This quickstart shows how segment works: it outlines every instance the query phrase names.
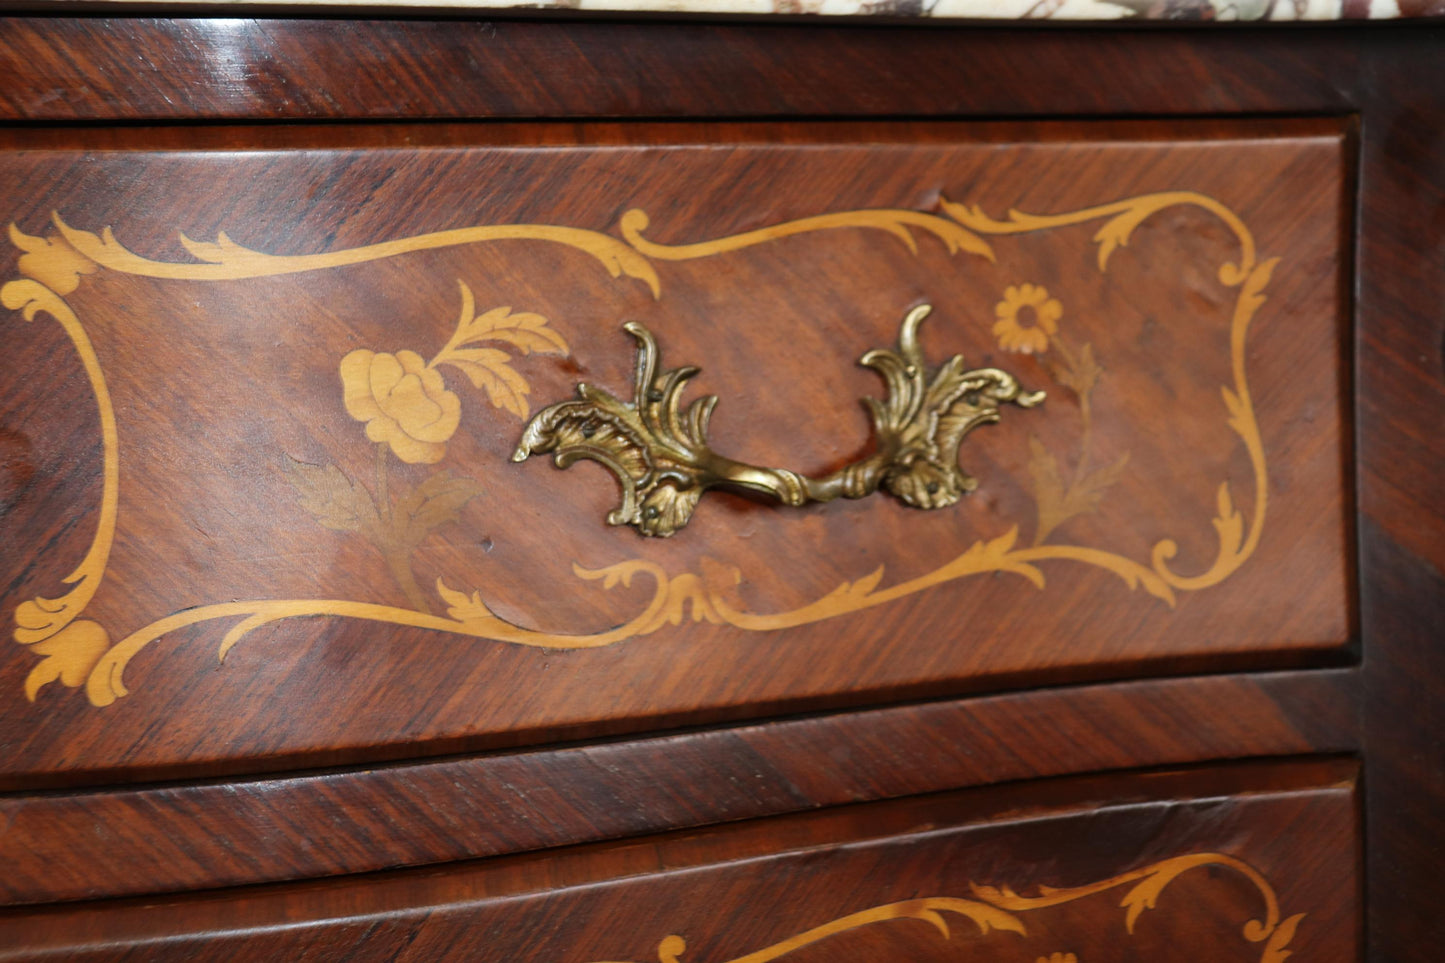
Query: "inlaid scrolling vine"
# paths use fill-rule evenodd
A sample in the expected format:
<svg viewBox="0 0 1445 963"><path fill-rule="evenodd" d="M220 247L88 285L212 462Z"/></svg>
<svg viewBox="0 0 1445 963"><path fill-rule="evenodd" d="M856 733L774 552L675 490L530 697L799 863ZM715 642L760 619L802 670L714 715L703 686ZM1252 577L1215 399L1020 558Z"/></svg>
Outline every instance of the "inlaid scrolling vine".
<svg viewBox="0 0 1445 963"><path fill-rule="evenodd" d="M1225 854L1206 852L1171 858L1091 884L1065 888L1040 887L1036 896L1021 896L1010 888L970 884L970 897L925 897L873 906L830 921L732 960L726 963L768 963L822 941L836 939L861 928L897 920L918 920L932 925L946 941L952 937L946 913L969 920L977 927L981 938L998 932L1027 937L1028 929L1021 915L1077 901L1132 884L1117 905L1125 910L1124 927L1130 937L1144 911L1155 908L1163 891L1180 876L1197 868L1224 869L1240 875L1256 889L1264 902L1264 914L1243 924L1243 937L1248 943L1263 944L1258 963L1281 963L1294 952L1288 948L1306 914L1300 913L1282 919L1277 894L1262 873L1243 860ZM656 949L658 963L686 963L681 958L687 947L683 937L672 933L661 940ZM1082 963L1076 954L1060 951L1037 959L1035 963Z"/></svg>
<svg viewBox="0 0 1445 963"><path fill-rule="evenodd" d="M882 209L836 212L693 244L666 245L647 240L648 215L632 209L619 222L620 237L586 229L551 225L496 225L446 231L314 255L272 255L242 247L222 233L214 244L179 237L195 263L147 260L122 246L108 227L98 234L70 227L57 213L54 234L41 239L10 227L22 277L0 287L0 303L31 321L43 312L61 325L82 362L98 408L103 452L102 496L92 544L57 598L38 597L17 606L14 638L41 659L24 682L28 699L52 681L85 689L90 702L103 707L128 694L123 669L147 644L179 628L213 620L233 620L219 643L221 656L255 628L290 617L332 616L437 630L486 640L545 648L594 648L649 634L691 618L763 632L830 619L889 603L946 582L988 572L1015 573L1043 589L1042 562L1070 561L1102 568L1172 607L1176 592L1206 589L1233 574L1257 548L1268 496L1265 456L1246 376L1245 339L1278 258L1259 260L1251 232L1236 214L1217 200L1194 192L1163 192L1049 216L1010 211L1005 220L992 219L979 208L941 200L942 214ZM302 505L326 528L361 534L380 549L412 608L345 599L256 599L196 606L155 620L113 642L105 626L81 617L104 579L120 507L120 453L115 411L98 357L81 321L64 298L99 269L158 279L213 281L268 277L352 265L432 249L519 239L560 243L588 254L614 277L636 278L660 298L662 283L654 263L703 258L818 230L884 230L917 253L916 230L931 235L951 252L996 259L987 237L1019 234L1103 221L1094 236L1100 272L1145 218L1177 205L1202 208L1226 225L1239 244L1239 257L1218 267L1219 283L1237 290L1228 335L1233 380L1220 388L1228 424L1244 446L1254 473L1253 514L1247 523L1224 481L1217 487L1216 558L1202 573L1182 575L1169 565L1178 551L1175 539L1158 541L1146 562L1098 548L1049 542L1052 532L1070 516L1091 510L1123 469L1123 460L1098 469L1089 466L1090 398L1100 370L1089 343L1074 348L1059 330L1064 308L1039 284L1017 284L1002 292L991 330L1004 350L1058 354L1053 376L1081 400L1081 451L1066 481L1054 455L1032 438L1031 472L1039 514L1032 544L1020 545L1017 525L978 541L932 572L886 586L882 566L792 611L753 612L728 600L742 573L704 560L701 571L672 574L642 557L591 570L574 565L574 574L608 589L644 574L654 582L653 598L627 622L596 634L569 635L516 625L491 613L478 590L456 590L438 578L434 588L447 614L437 615L410 569L410 553L430 531L449 523L476 490L474 481L441 472L408 491L388 491L387 457L419 465L440 462L463 409L441 369L460 371L499 408L526 419L530 387L498 344L520 352L567 352L565 337L538 315L499 307L477 314L471 291L460 278L461 309L455 335L429 362L415 351L352 351L338 365L341 399L378 453L371 492L333 466L282 463Z"/></svg>

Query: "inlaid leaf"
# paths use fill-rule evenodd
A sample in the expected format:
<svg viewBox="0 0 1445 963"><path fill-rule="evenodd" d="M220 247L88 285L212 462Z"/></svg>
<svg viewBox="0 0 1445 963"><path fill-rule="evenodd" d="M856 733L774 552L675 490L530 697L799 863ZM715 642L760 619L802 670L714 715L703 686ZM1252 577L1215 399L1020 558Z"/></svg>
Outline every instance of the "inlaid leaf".
<svg viewBox="0 0 1445 963"><path fill-rule="evenodd" d="M527 312L513 313L510 306L496 307L480 315L475 315L475 298L469 287L459 280L462 305L456 333L443 351L443 356L456 349L487 340L509 343L525 354L533 351L551 354L566 354L569 349L561 334L549 327L546 318L538 314Z"/></svg>
<svg viewBox="0 0 1445 963"><path fill-rule="evenodd" d="M1039 544L1060 524L1069 517L1064 508L1065 489L1056 459L1035 435L1030 434L1029 441L1031 455L1028 468L1034 482L1034 496L1037 507L1038 527L1035 536L1035 544Z"/></svg>
<svg viewBox="0 0 1445 963"><path fill-rule="evenodd" d="M1036 437L1030 435L1031 456L1029 470L1034 480L1039 522L1034 544L1039 544L1057 527L1073 517L1096 511L1105 492L1122 478L1129 460L1129 453L1125 452L1116 462L1089 472L1065 485L1056 459Z"/></svg>
<svg viewBox="0 0 1445 963"><path fill-rule="evenodd" d="M1227 386L1221 386L1221 392L1226 407L1230 414L1230 421L1232 425L1237 419L1241 418L1244 412L1244 407L1238 395Z"/></svg>
<svg viewBox="0 0 1445 963"><path fill-rule="evenodd" d="M580 578L588 580L602 580L604 589L610 589L620 584L624 587L630 587L634 574L643 573L665 581L665 573L653 563L637 560L628 560L595 570L586 569L574 562L572 571Z"/></svg>
<svg viewBox="0 0 1445 963"><path fill-rule="evenodd" d="M1081 398L1090 394L1097 383L1101 370L1095 359L1092 344L1086 341L1073 360L1073 364L1060 367L1055 371L1055 375L1060 384L1071 389Z"/></svg>
<svg viewBox="0 0 1445 963"><path fill-rule="evenodd" d="M1287 918L1281 922L1268 942L1264 953L1261 959L1261 963L1281 963L1294 953L1286 947L1293 939L1299 923L1305 918L1306 914L1300 913Z"/></svg>
<svg viewBox="0 0 1445 963"><path fill-rule="evenodd" d="M1141 882L1126 893L1119 905L1126 910L1125 926L1128 933L1133 934L1138 919L1145 910L1155 908L1162 891L1178 874L1158 872L1145 877Z"/></svg>
<svg viewBox="0 0 1445 963"><path fill-rule="evenodd" d="M1005 532L986 543L986 551L1001 558L1011 552L1017 541L1018 530L1016 525Z"/></svg>
<svg viewBox="0 0 1445 963"><path fill-rule="evenodd" d="M843 583L842 590L851 596L866 597L875 589L880 582L884 573L884 566L880 565L874 571L852 583Z"/></svg>
<svg viewBox="0 0 1445 963"><path fill-rule="evenodd" d="M502 341L513 345L523 353L566 354L569 347L560 334L549 326L546 318L538 314L526 312L511 313L511 307L498 307L476 317L462 327L462 336L457 342L458 346L486 340Z"/></svg>
<svg viewBox="0 0 1445 963"><path fill-rule="evenodd" d="M378 523L377 510L370 494L365 488L355 483L334 464L318 465L301 462L286 456L283 471L288 481L296 491L300 505L315 517L321 526L338 531L360 531L374 529Z"/></svg>
<svg viewBox="0 0 1445 963"><path fill-rule="evenodd" d="M1012 526L1002 534L987 541L980 540L975 542L958 557L938 571L953 577L987 571L1009 572L1022 576L1041 589L1045 587L1045 580L1042 572L1035 566L1012 555L1013 549L1017 542L1018 526Z"/></svg>
<svg viewBox="0 0 1445 963"><path fill-rule="evenodd" d="M256 251L237 244L224 232L218 232L216 243L193 240L183 233L179 234L178 240L185 249L199 260L218 264L233 263L250 257L265 256Z"/></svg>
<svg viewBox="0 0 1445 963"><path fill-rule="evenodd" d="M1232 554L1238 553L1244 539L1244 518L1233 505L1229 490L1228 482L1222 482L1218 490L1217 497L1217 506L1218 514L1213 523L1218 533L1221 547L1225 551Z"/></svg>
<svg viewBox="0 0 1445 963"><path fill-rule="evenodd" d="M1130 207L1104 224L1094 236L1094 241L1099 244L1098 257L1098 265L1101 272L1106 270L1109 257L1119 247L1127 246L1133 231L1156 209L1148 204Z"/></svg>
<svg viewBox="0 0 1445 963"><path fill-rule="evenodd" d="M463 592L454 590L445 585L440 577L436 584L437 590L447 605L448 615L460 622L474 622L482 620L495 620L495 617L481 600L479 591L473 591L470 596Z"/></svg>
<svg viewBox="0 0 1445 963"><path fill-rule="evenodd" d="M480 315L475 315L475 299L468 285L459 281L462 303L457 329L450 341L430 362L430 366L449 364L461 370L477 388L485 390L494 406L511 412L525 420L529 412L527 397L530 391L527 381L510 366L511 356L500 349L474 347L478 343L489 341L507 344L521 353L567 354L568 346L560 334L548 326L547 320L539 314L524 312L514 314L508 306L495 308Z"/></svg>
<svg viewBox="0 0 1445 963"><path fill-rule="evenodd" d="M526 380L509 365L509 355L500 350L484 348L469 348L449 351L439 362L455 366L465 373L474 386L485 391L493 405L508 411L525 420L530 409L527 397L531 390Z"/></svg>
<svg viewBox="0 0 1445 963"><path fill-rule="evenodd" d="M86 619L78 619L53 636L31 645L30 652L44 657L26 677L24 688L27 699L34 702L40 689L51 682L59 680L65 686L76 688L85 684L92 670L110 645L109 635L99 623Z"/></svg>
<svg viewBox="0 0 1445 963"><path fill-rule="evenodd" d="M1091 512L1096 510L1104 493L1122 478L1131 456L1126 451L1121 457L1111 464L1094 470L1074 485L1070 493L1071 502L1080 505L1079 512Z"/></svg>
<svg viewBox="0 0 1445 963"><path fill-rule="evenodd" d="M1221 391L1224 402L1229 412L1228 425L1239 435L1247 440L1253 435L1255 431L1253 411L1242 401L1240 397L1227 386L1222 386Z"/></svg>
<svg viewBox="0 0 1445 963"><path fill-rule="evenodd" d="M1009 886L998 887L970 882L969 885L973 895L980 899L999 905L1009 905L1018 903L1021 897Z"/></svg>
<svg viewBox="0 0 1445 963"><path fill-rule="evenodd" d="M411 547L419 544L432 530L457 520L463 506L473 497L481 493L482 487L471 478L453 476L445 470L431 475L399 500L395 510L395 517L400 539Z"/></svg>
<svg viewBox="0 0 1445 963"><path fill-rule="evenodd" d="M61 296L69 295L78 287L81 276L93 273L99 268L96 264L78 252L58 234L43 238L26 235L13 222L9 228L9 236L12 242L25 253L19 258L18 267L22 275L37 280Z"/></svg>

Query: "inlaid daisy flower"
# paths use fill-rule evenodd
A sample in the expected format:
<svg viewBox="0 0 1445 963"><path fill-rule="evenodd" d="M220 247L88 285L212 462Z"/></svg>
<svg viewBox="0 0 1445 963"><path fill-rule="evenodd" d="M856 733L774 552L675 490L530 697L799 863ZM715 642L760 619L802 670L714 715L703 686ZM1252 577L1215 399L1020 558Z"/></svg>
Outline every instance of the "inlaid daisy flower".
<svg viewBox="0 0 1445 963"><path fill-rule="evenodd" d="M1057 323L1063 312L1059 301L1050 297L1046 288L1040 285L1026 283L1016 286L1009 286L995 308L996 318L992 330L1001 348L1010 352L1028 354L1042 353L1048 349L1051 337L1058 332Z"/></svg>

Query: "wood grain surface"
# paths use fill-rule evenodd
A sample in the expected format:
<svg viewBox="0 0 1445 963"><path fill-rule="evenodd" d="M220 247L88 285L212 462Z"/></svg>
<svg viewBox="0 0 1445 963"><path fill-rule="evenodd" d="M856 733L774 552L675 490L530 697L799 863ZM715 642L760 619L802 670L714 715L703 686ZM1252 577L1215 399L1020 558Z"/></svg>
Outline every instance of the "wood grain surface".
<svg viewBox="0 0 1445 963"><path fill-rule="evenodd" d="M109 397L97 418L89 381L45 314L15 334L3 418L35 468L0 530L17 551L0 577L20 628L0 680L35 697L2 717L28 738L4 763L9 773L234 759L451 741L514 742L545 730L584 736L673 723L1055 681L1332 660L1351 637L1341 392L1340 263L1346 177L1343 130L1328 121L1244 125L873 126L846 133L828 127L584 128L580 147L534 148L530 129L503 132L499 146L344 150L318 130L310 147L153 151L143 130L108 150L41 148L19 133L11 155L17 271L49 284L87 336ZM619 495L603 472L508 461L525 417L583 381L628 396L634 351L619 322L645 321L670 365L701 363L703 385L720 396L709 444L732 458L819 475L872 445L857 399L882 392L858 357L894 343L903 312L923 301L936 307L919 336L926 355L1006 368L1050 400L967 436L961 460L981 489L954 506L925 513L883 496L798 508L709 493L686 530L665 541L602 523ZM74 592L101 586L73 622L34 627L89 546L109 549ZM401 408L403 363L416 365L419 409ZM41 257L81 257L83 275L66 274ZM89 460L113 410L116 441ZM15 307L37 288L24 280L7 289ZM178 251L176 235L223 244Z"/></svg>
<svg viewBox="0 0 1445 963"><path fill-rule="evenodd" d="M1445 86L1439 73L1439 45L1433 58L1399 58L1382 74L1367 115L1372 133L1363 146L1358 259L1357 419L1364 697L1360 705L1365 730L1367 868L1371 910L1367 926L1369 960L1425 960L1439 934L1439 914L1431 907L1441 891L1437 854L1445 850L1445 546L1445 484L1445 282L1445 185L1435 173L1445 168L1445 130L1424 119L1445 113ZM1390 901L1388 893L1435 894Z"/></svg>
<svg viewBox="0 0 1445 963"><path fill-rule="evenodd" d="M0 29L0 72L11 79L0 96L5 116L24 121L491 118L981 116L1142 115L1317 112L1347 114L1361 103L1355 89L1388 79L1360 68L1429 49L1431 25L1370 26L1368 39L1352 36L1358 29L1301 29L1283 41L1278 30L1239 28L1217 31L1087 29L1083 31L758 25L591 23L552 24L501 20L302 20L15 17ZM1147 80L1128 71L1146 57Z"/></svg>
<svg viewBox="0 0 1445 963"><path fill-rule="evenodd" d="M125 139L106 127L150 120L174 125L146 132L155 146L182 147L208 139L224 149L255 146L256 134L211 122L629 118L880 119L1211 117L1314 115L1351 118L1358 131L1353 260L1340 275L1355 335L1344 376L1356 514L1359 666L1283 712L1294 728L1318 718L1357 720L1363 770L1365 959L1424 962L1438 956L1439 852L1445 849L1441 624L1445 624L1445 513L1439 509L1445 461L1445 201L1437 172L1445 168L1445 85L1439 68L1445 30L1429 24L1332 29L1123 30L861 29L805 26L474 21L246 20L18 17L0 23L0 117L13 124L73 123L99 147ZM1062 743L1000 735L995 752L1019 773L1133 758L1138 740L1082 727L1080 740ZM1166 728L1183 752L1215 757L1274 750L1268 711L1241 711L1240 726L1194 732L1189 714L1170 715ZM386 914L433 898L417 884L435 871L412 871L378 912L336 935L330 953L345 955L371 931L387 941L412 918ZM117 937L89 907L8 919L34 946L74 944L84 920L94 921L97 947ZM198 900L167 903L170 913L137 936L234 924L234 904ZM8 435L0 454L2 505L35 473L19 439ZM249 770L347 761L342 750L307 757L252 755ZM825 782L833 769L804 740L778 771L806 770ZM336 914L358 904L352 892L314 887L314 915ZM965 716L951 719L925 738L970 751ZM98 782L146 774L76 767L45 781ZM923 784L910 775L859 781L858 798ZM1079 689L1010 695L1023 719L1039 706ZM1180 679L1191 700L1213 698L1219 679ZM469 750L472 746L434 742L392 746L391 753ZM638 934L629 958L654 959L660 934ZM143 851L152 827L128 818L123 825ZM6 732L0 755L18 758L25 750ZM277 144L296 143L282 124L267 129ZM173 823L166 830L199 845L200 834ZM275 907L257 916L259 930L278 925ZM190 742L197 734L159 732L149 738ZM916 742L885 743L907 761ZM650 813L686 820L659 800ZM1227 718L1235 697L1218 697L1219 718ZM197 758L194 774L227 769ZM604 831L610 818L582 811ZM939 768L967 780L972 769ZM84 874L66 885L85 891ZM695 941L683 959L700 959Z"/></svg>
<svg viewBox="0 0 1445 963"><path fill-rule="evenodd" d="M524 851L848 803L1065 774L1161 766L1205 760L1350 752L1359 744L1349 674L1340 670L1137 682L929 703L508 754L479 755L278 777L180 782L95 791L0 794L1 903L13 903L157 893L371 871ZM156 826L187 827L182 833L159 833Z"/></svg>
<svg viewBox="0 0 1445 963"><path fill-rule="evenodd" d="M230 958L347 959L653 960L687 947L683 959L880 960L951 960L966 952L1000 960L1079 959L1257 960L1291 951L1307 959L1344 963L1358 958L1358 836L1353 764L1313 762L1078 780L989 789L744 823L715 830L412 872L280 887L256 887L187 899L105 902L0 916L1 959L213 959ZM1065 888L1052 899L1033 901L1045 886ZM832 923L837 932L808 933Z"/></svg>

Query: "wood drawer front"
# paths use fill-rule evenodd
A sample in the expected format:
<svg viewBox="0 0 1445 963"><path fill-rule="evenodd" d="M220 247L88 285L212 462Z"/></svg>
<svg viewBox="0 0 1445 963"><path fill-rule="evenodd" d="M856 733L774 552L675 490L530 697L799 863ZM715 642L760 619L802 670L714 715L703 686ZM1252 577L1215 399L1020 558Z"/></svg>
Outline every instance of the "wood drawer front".
<svg viewBox="0 0 1445 963"><path fill-rule="evenodd" d="M5 478L0 587L15 639L0 661L7 774L185 767L317 753L481 746L1019 684L1335 660L1350 637L1343 311L1348 132L1334 120L1188 123L555 126L284 130L10 132L0 163L13 232L3 297L10 314L0 401ZM509 461L527 418L586 383L630 401L635 348L621 321L645 323L667 367L701 365L693 395L720 395L707 443L732 459L820 475L862 457L876 443L858 398L884 396L878 374L856 364L865 351L896 348L904 312L925 302L935 309L918 333L925 368L961 353L966 367L1002 367L1048 399L965 435L960 460L979 487L954 505L924 512L886 494L798 507L711 490L672 539L604 523L619 495L606 470ZM922 466L914 494L937 482Z"/></svg>
<svg viewBox="0 0 1445 963"><path fill-rule="evenodd" d="M213 893L205 896L8 911L0 917L0 948L0 959L26 959L50 953L69 959L204 959L237 958L434 960L439 959L586 961L891 960L1073 960L1281 961L1287 956L1342 963L1358 958L1358 872L1354 770L1348 763L1307 762L1023 784L737 824L705 831L397 874Z"/></svg>

